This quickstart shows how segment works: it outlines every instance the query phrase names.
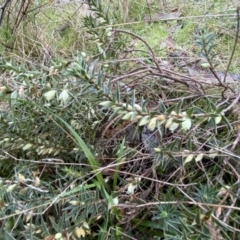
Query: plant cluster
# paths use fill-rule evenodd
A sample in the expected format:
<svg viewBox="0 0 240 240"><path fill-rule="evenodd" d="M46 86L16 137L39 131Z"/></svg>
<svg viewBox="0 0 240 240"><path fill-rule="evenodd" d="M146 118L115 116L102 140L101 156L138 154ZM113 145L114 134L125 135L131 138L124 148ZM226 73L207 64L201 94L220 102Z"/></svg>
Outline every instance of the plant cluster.
<svg viewBox="0 0 240 240"><path fill-rule="evenodd" d="M172 70L156 57L150 45L140 36L128 30L116 28L112 25L117 18L111 19L107 8L99 0L92 0L87 2L92 13L84 18L84 26L87 30L88 38L97 47L91 56L84 51L76 53L70 60L53 59L49 65L35 66L12 60L3 61L0 66L2 73L10 81L4 81L0 88L0 101L6 105L0 109L0 219L1 223L0 234L5 239L141 239L233 239L239 237L239 191L240 171L237 127L231 122L237 118L231 111L236 106L240 96L238 90L227 84L217 77L218 84L211 84ZM213 33L201 32L196 41L205 63L204 67L209 69L215 75L215 55L214 50L216 37ZM136 41L143 45L139 51ZM139 58L139 53L144 53L145 58Z"/></svg>

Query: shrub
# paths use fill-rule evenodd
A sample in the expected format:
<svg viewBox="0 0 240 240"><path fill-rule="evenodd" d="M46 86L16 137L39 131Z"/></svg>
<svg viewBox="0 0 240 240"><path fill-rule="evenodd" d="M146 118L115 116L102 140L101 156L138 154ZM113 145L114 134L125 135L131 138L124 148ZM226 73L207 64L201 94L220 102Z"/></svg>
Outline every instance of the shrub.
<svg viewBox="0 0 240 240"><path fill-rule="evenodd" d="M215 34L204 31L195 37L199 52L203 54L204 63L217 78L209 78L210 83L170 69L168 64L158 59L149 44L140 36L128 30L116 28L111 24L116 20L100 2L92 0L88 2L92 15L84 17L84 24L95 55L91 56L85 51L79 52L68 61L61 59L51 59L51 64L38 67L11 60L1 63L2 73L11 80L4 82L0 89L1 99L7 105L0 111L1 185L0 197L1 207L1 234L7 239L137 239L214 239L231 239L238 234L239 166L236 134L231 121L237 117L230 112L237 104L238 94L234 91L234 83L226 84L219 78L215 69L214 49L216 38ZM139 53L144 53L145 57L139 59ZM234 99L230 103L221 98Z"/></svg>

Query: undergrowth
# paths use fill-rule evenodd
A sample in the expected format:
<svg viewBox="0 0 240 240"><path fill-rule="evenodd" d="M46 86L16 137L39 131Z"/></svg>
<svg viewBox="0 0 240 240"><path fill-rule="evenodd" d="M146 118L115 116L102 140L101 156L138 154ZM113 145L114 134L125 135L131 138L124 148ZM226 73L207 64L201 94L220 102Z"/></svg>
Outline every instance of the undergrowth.
<svg viewBox="0 0 240 240"><path fill-rule="evenodd" d="M238 83L225 73L234 44L234 30L218 31L225 23L216 18L202 15L209 13L218 14L227 9L233 12L234 2L226 6L223 1L188 3L174 0L169 3L154 1L104 1L90 0L84 5L75 1L37 1L8 1L2 6L5 11L0 36L3 55L1 60L0 113L0 235L5 239L186 239L239 239L239 185L240 177L239 152L238 101L240 97ZM230 70L236 74L239 58L234 54ZM188 8L204 20L200 23L186 14ZM23 19L12 12L27 13ZM232 14L231 22L236 25L236 16ZM170 15L165 15L178 11L179 15ZM80 11L84 7L86 14Z"/></svg>

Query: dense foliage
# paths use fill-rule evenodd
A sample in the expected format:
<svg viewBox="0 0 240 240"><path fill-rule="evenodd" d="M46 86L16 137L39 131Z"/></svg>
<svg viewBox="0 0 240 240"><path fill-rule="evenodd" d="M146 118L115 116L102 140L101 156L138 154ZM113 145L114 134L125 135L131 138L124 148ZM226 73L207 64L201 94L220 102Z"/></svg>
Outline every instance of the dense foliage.
<svg viewBox="0 0 240 240"><path fill-rule="evenodd" d="M203 80L199 74L188 75L174 58L170 48L160 56L145 39L131 29L118 24L129 21L121 10L121 1L117 4L108 5L108 1L89 0L87 4L87 14L81 18L82 36L77 35L73 19L64 23L64 28L57 28L57 38L72 44L72 38L83 37L85 43L77 43L76 51L61 53L61 44L46 53L46 46L39 45L38 34L30 36L29 29L34 32L34 20L43 21L42 9L49 4L42 1L6 1L2 9L8 10L8 15L3 15L1 37L5 41L3 58L1 62L0 111L0 236L6 239L187 239L237 239L239 235L239 192L240 172L238 143L240 138L238 120L239 82L228 80L227 72L222 79L220 72L216 70L219 62L217 49L218 37L211 29L202 29L192 33L192 43L195 49L194 58L201 56L196 63L201 72L212 76ZM20 48L29 59L22 60L12 54ZM128 1L126 9L137 8L135 1ZM149 7L148 1L142 1L143 6ZM22 13L29 13L26 18L21 19ZM25 32L24 38L20 39L20 31ZM55 0L55 9L60 4ZM173 52L180 58L181 53ZM74 9L80 4L74 3ZM121 15L115 13L118 8ZM170 61L165 61L161 57L165 57ZM66 41L66 36L73 37ZM20 14L14 15L13 10ZM7 51L12 52L7 57Z"/></svg>

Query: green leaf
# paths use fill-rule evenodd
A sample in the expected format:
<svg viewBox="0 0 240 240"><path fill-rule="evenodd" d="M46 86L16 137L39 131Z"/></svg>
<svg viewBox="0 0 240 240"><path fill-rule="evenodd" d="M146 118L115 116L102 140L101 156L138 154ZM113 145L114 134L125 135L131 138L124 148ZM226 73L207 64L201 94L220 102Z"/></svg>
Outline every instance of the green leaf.
<svg viewBox="0 0 240 240"><path fill-rule="evenodd" d="M103 89L104 94L106 94L108 96L110 93L109 87L104 84Z"/></svg>
<svg viewBox="0 0 240 240"><path fill-rule="evenodd" d="M201 222L200 211L198 211L198 212L195 219L197 225L200 226L201 226Z"/></svg>
<svg viewBox="0 0 240 240"><path fill-rule="evenodd" d="M194 154L190 154L185 158L184 163L184 165L187 163L191 162L193 160L194 156Z"/></svg>
<svg viewBox="0 0 240 240"><path fill-rule="evenodd" d="M129 112L125 114L122 118L124 120L129 120L133 117L131 116L136 112Z"/></svg>
<svg viewBox="0 0 240 240"><path fill-rule="evenodd" d="M136 101L135 94L135 90L134 88L132 95L132 102L131 100L132 106L134 106Z"/></svg>
<svg viewBox="0 0 240 240"><path fill-rule="evenodd" d="M205 39L205 44L206 46L210 45L214 45L215 35L216 34L210 33L205 36L206 41Z"/></svg>
<svg viewBox="0 0 240 240"><path fill-rule="evenodd" d="M213 44L209 46L206 48L206 50L210 55L210 53L214 47L215 48L217 45L218 44ZM216 54L215 55L216 57Z"/></svg>
<svg viewBox="0 0 240 240"><path fill-rule="evenodd" d="M99 104L99 105L107 108L111 107L113 105L112 101L105 101L100 103Z"/></svg>
<svg viewBox="0 0 240 240"><path fill-rule="evenodd" d="M209 117L208 120L207 127L213 127L216 133L217 130L217 127L215 122L215 118L213 117Z"/></svg>
<svg viewBox="0 0 240 240"><path fill-rule="evenodd" d="M201 63L201 67L204 68L209 68L210 66L211 65L207 62L203 63Z"/></svg>
<svg viewBox="0 0 240 240"><path fill-rule="evenodd" d="M175 140L176 144L177 142L176 146L176 150L180 152L182 151L183 142L183 138L180 138L179 141ZM189 150L191 150L190 148Z"/></svg>
<svg viewBox="0 0 240 240"><path fill-rule="evenodd" d="M202 109L197 106L193 106L193 109L194 113L199 114L206 114L206 111Z"/></svg>
<svg viewBox="0 0 240 240"><path fill-rule="evenodd" d="M147 126L150 131L156 130L155 129L157 125L157 118L155 117L153 118L149 121L148 126Z"/></svg>
<svg viewBox="0 0 240 240"><path fill-rule="evenodd" d="M215 122L216 126L217 125L221 122L222 118L222 116L220 115L214 118Z"/></svg>
<svg viewBox="0 0 240 240"><path fill-rule="evenodd" d="M170 107L166 110L167 114L167 115L171 114L171 112L177 107L174 105Z"/></svg>
<svg viewBox="0 0 240 240"><path fill-rule="evenodd" d="M190 130L191 126L191 119L189 118L185 118L185 120L181 123L181 127L183 131L185 131Z"/></svg>
<svg viewBox="0 0 240 240"><path fill-rule="evenodd" d="M149 116L145 116L140 119L142 120L140 120L138 125L141 126L143 126L149 123L150 119L150 117Z"/></svg>
<svg viewBox="0 0 240 240"><path fill-rule="evenodd" d="M136 111L142 112L142 110L143 110L141 106L137 104L134 104L133 106Z"/></svg>
<svg viewBox="0 0 240 240"><path fill-rule="evenodd" d="M136 112L132 112L131 116L130 121L135 121L136 119L137 113Z"/></svg>
<svg viewBox="0 0 240 240"><path fill-rule="evenodd" d="M202 160L204 156L204 155L205 154L201 153L197 155L195 159L196 162L198 162Z"/></svg>
<svg viewBox="0 0 240 240"><path fill-rule="evenodd" d="M217 109L215 105L207 98L208 112L216 112Z"/></svg>
<svg viewBox="0 0 240 240"><path fill-rule="evenodd" d="M225 107L226 106L223 106L216 109L216 114L219 114L224 115L223 109L224 111Z"/></svg>
<svg viewBox="0 0 240 240"><path fill-rule="evenodd" d="M4 238L6 240L18 240L11 235L13 234L11 234L7 231L5 231Z"/></svg>
<svg viewBox="0 0 240 240"><path fill-rule="evenodd" d="M188 138L187 145L187 149L190 151L192 151L193 147L193 140L190 138Z"/></svg>
<svg viewBox="0 0 240 240"><path fill-rule="evenodd" d="M186 111L186 113L189 118L191 118L191 117L193 113L194 109L195 108L191 107Z"/></svg>
<svg viewBox="0 0 240 240"><path fill-rule="evenodd" d="M147 108L146 108L148 101L149 100L144 100L142 99L141 105L144 112L147 112Z"/></svg>
<svg viewBox="0 0 240 240"><path fill-rule="evenodd" d="M227 118L223 115L222 116L222 121L226 123L230 130L233 130L233 128L231 124Z"/></svg>
<svg viewBox="0 0 240 240"><path fill-rule="evenodd" d="M166 108L162 101L160 99L159 102L158 107L161 113L165 113L166 112Z"/></svg>
<svg viewBox="0 0 240 240"><path fill-rule="evenodd" d="M170 131L173 132L179 127L179 123L173 122L169 128Z"/></svg>
<svg viewBox="0 0 240 240"><path fill-rule="evenodd" d="M176 110L177 114L181 113L182 109L183 100L181 97L181 99L178 103L176 107Z"/></svg>
<svg viewBox="0 0 240 240"><path fill-rule="evenodd" d="M173 121L174 119L173 118L169 118L166 122L165 127L166 129L171 127L172 123L173 125Z"/></svg>
<svg viewBox="0 0 240 240"><path fill-rule="evenodd" d="M119 81L117 84L116 97L117 102L120 103L121 99L120 88Z"/></svg>
<svg viewBox="0 0 240 240"><path fill-rule="evenodd" d="M47 92L43 95L45 97L47 101L49 101L55 98L57 91L55 90L51 90Z"/></svg>

